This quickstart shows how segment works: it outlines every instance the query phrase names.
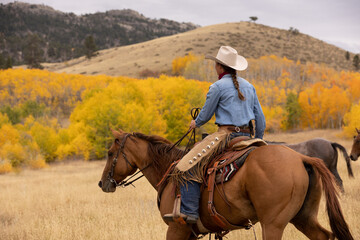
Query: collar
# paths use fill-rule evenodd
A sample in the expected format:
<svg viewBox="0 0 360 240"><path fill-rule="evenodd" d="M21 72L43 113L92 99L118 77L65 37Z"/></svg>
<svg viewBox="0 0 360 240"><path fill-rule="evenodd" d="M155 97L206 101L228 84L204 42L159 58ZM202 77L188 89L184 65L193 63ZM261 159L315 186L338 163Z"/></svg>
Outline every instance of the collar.
<svg viewBox="0 0 360 240"><path fill-rule="evenodd" d="M229 74L229 73L225 71L219 75L218 77L219 81L224 75Z"/></svg>

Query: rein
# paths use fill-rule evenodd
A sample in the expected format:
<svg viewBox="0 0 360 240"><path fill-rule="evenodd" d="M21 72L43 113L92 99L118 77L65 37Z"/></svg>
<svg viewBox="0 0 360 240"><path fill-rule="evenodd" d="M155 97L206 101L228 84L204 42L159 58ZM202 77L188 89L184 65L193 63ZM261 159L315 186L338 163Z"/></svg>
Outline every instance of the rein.
<svg viewBox="0 0 360 240"><path fill-rule="evenodd" d="M127 133L124 138L123 138L119 148L115 157L112 163L111 168L108 174L108 180L116 187L125 187L129 185L135 186L131 184L144 176L144 175L139 176L133 180L131 182L130 180L147 168L152 164L152 162L148 165L138 171L127 179L118 183L116 181L113 177L114 175L114 170L118 160L118 158L120 154L121 153L123 157L127 164L128 165L133 169L137 168L137 166L135 166L128 160L126 155L124 151L124 148L126 141L133 134ZM175 146L179 145L184 138L191 132L192 132L188 143L185 149L184 154L186 154L186 150L190 150L189 149L190 142L192 138L195 145L195 129L189 129L186 134L175 143L168 151L168 152L172 150ZM191 115L194 120L196 119L201 109L199 108L194 108L192 109L191 110Z"/></svg>
<svg viewBox="0 0 360 240"><path fill-rule="evenodd" d="M188 142L185 148L185 149L184 153L182 157L191 149L189 148L191 140L192 140L194 145L196 142L196 134L195 129L193 129L189 128L187 132L175 143L172 146L167 152L171 151L174 147L178 146L187 135L191 132L191 134ZM194 121L196 119L199 114L201 109L199 108L192 108L190 113Z"/></svg>
<svg viewBox="0 0 360 240"><path fill-rule="evenodd" d="M130 180L134 178L137 175L150 166L153 163L151 163L138 171L127 179L118 183L116 181L113 177L114 175L114 170L118 160L118 158L120 154L121 153L123 157L127 164L128 165L133 169L137 168L137 166L134 166L128 159L124 151L124 149L127 138L128 138L133 135L129 133L128 132L122 140L122 141L115 157L112 163L111 168L108 174L108 180L116 186L114 187L125 187L129 185L135 186L131 184L144 176L144 175L139 176L135 179L131 181Z"/></svg>

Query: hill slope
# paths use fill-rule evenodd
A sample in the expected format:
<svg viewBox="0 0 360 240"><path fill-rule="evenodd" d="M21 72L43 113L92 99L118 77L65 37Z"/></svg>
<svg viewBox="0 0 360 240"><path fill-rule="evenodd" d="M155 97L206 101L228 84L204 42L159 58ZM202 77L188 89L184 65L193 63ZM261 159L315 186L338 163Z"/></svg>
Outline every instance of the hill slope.
<svg viewBox="0 0 360 240"><path fill-rule="evenodd" d="M238 22L236 23L228 23L208 26L182 33L132 45L109 49L101 51L99 55L89 60L82 58L72 60L65 63L53 64L46 64L45 67L51 71L88 74L105 74L115 76L122 75L138 77L140 72L146 69L153 71L167 72L171 70L171 62L176 57L183 56L187 53L191 52L199 55L211 54L216 55L219 46L224 45L230 45L237 49L239 53L248 58L257 58L267 55L275 55L304 63L309 61L321 64L325 64L339 70L347 70L352 68L352 61L345 58L346 51L317 39L301 33L295 34L289 31L258 24L246 22ZM354 55L350 53L350 60Z"/></svg>
<svg viewBox="0 0 360 240"><path fill-rule="evenodd" d="M4 5L0 3L0 53L13 58L16 63L22 63L24 58L24 50L30 45L27 39L28 35L38 34L41 47L43 60L47 62L59 62L84 55L83 47L85 38L91 34L94 38L98 49L106 49L111 47L128 45L178 33L190 30L198 27L191 23L180 23L165 19L150 19L135 11L127 9L125 10L114 10L103 13L88 14L79 16L72 13L64 13L44 5L37 5L19 2L15 2Z"/></svg>

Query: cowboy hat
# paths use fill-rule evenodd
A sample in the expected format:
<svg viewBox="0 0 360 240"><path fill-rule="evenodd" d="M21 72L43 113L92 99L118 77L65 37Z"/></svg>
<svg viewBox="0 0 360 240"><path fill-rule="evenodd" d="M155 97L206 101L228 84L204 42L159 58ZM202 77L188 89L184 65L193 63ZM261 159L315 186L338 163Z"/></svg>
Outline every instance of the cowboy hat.
<svg viewBox="0 0 360 240"><path fill-rule="evenodd" d="M206 55L205 59L210 59L215 61L219 63L239 71L245 70L247 68L248 64L247 60L242 56L238 54L238 52L233 48L229 46L221 46L218 52L216 57L210 55Z"/></svg>

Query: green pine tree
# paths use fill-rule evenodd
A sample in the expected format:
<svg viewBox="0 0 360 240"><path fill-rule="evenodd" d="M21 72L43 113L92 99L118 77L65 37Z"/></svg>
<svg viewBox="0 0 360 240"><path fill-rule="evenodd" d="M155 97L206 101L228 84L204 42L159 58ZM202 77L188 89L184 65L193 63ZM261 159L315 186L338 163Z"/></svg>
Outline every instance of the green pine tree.
<svg viewBox="0 0 360 240"><path fill-rule="evenodd" d="M86 37L84 45L85 49L85 56L89 59L94 56L96 55L97 47L95 43L94 39L92 35L90 35Z"/></svg>
<svg viewBox="0 0 360 240"><path fill-rule="evenodd" d="M43 51L41 48L41 41L40 37L36 34L32 34L34 35L28 35L24 49L24 59L29 68L38 68L42 69L43 68L40 63L42 61L43 57Z"/></svg>
<svg viewBox="0 0 360 240"><path fill-rule="evenodd" d="M7 59L6 63L5 64L5 69L7 69L12 68L13 64L12 58L9 56Z"/></svg>
<svg viewBox="0 0 360 240"><path fill-rule="evenodd" d="M0 69L5 69L5 62L4 57L0 52Z"/></svg>
<svg viewBox="0 0 360 240"><path fill-rule="evenodd" d="M346 60L349 60L350 58L350 54L347 50L345 56Z"/></svg>
<svg viewBox="0 0 360 240"><path fill-rule="evenodd" d="M355 55L353 59L353 65L356 71L359 70L359 56L357 55Z"/></svg>
<svg viewBox="0 0 360 240"><path fill-rule="evenodd" d="M299 125L301 113L301 108L299 103L297 94L291 92L291 93L288 94L285 108L286 110L286 118L285 123L286 129L294 129L298 127Z"/></svg>

